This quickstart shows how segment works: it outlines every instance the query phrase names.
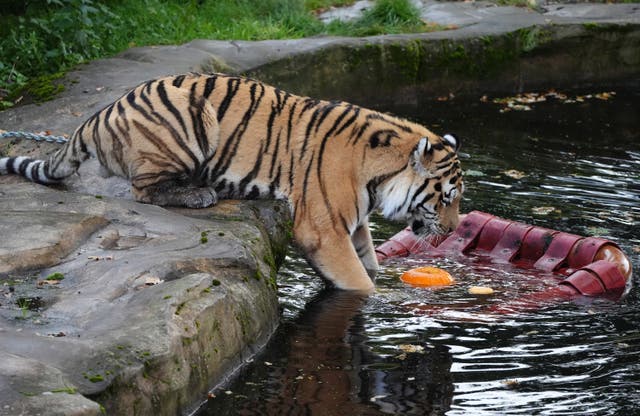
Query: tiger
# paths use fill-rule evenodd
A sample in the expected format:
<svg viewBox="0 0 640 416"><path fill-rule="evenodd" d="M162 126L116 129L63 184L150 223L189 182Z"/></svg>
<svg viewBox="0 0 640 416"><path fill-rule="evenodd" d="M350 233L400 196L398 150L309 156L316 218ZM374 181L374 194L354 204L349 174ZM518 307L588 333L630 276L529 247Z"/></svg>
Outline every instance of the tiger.
<svg viewBox="0 0 640 416"><path fill-rule="evenodd" d="M220 198L235 199L273 198L287 200L292 216L293 238L311 266L332 287L366 293L372 293L378 264L369 227L369 215L376 210L390 220L407 222L416 235L445 234L458 226L459 206L464 187L458 154L460 139L454 134L437 135L419 124L342 101L326 101L295 95L250 78L221 74L188 73L160 78L144 82L94 114L78 127L65 145L45 160L21 156L0 158L0 174L19 174L39 184L58 183L76 172L81 163L91 157L97 158L107 174L128 178L135 201L163 206L202 208L214 205Z"/></svg>

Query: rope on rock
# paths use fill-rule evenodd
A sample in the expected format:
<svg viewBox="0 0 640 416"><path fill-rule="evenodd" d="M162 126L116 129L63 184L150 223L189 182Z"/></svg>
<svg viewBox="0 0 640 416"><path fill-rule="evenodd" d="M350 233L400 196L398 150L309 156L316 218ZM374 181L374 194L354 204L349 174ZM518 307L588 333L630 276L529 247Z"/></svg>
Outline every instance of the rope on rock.
<svg viewBox="0 0 640 416"><path fill-rule="evenodd" d="M18 131L8 131L0 133L0 138L4 139L7 138L14 138L27 139L37 141L43 141L53 143L58 143L62 144L66 143L70 140L63 136L59 136L43 134L26 132Z"/></svg>

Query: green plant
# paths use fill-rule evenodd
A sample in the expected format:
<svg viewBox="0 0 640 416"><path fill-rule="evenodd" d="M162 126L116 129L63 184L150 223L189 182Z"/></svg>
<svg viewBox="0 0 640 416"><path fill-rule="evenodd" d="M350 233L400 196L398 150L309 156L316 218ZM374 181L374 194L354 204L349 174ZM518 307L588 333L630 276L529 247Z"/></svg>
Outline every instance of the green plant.
<svg viewBox="0 0 640 416"><path fill-rule="evenodd" d="M188 0L33 0L22 2L8 0L11 5L0 15L0 110L10 107L25 97L37 102L48 99L63 89L55 79L78 63L111 55L134 46L184 43L197 38L257 40L307 37L325 33L337 35L358 36L392 33L426 31L440 28L426 25L422 22L418 11L409 0L378 0L361 18L351 22L335 21L325 26L313 13L319 9L350 4L353 0Z"/></svg>
<svg viewBox="0 0 640 416"><path fill-rule="evenodd" d="M53 272L55 273L52 273L47 276L46 276L45 280L55 280L60 281L64 279L64 275L62 273L58 272Z"/></svg>
<svg viewBox="0 0 640 416"><path fill-rule="evenodd" d="M336 20L328 24L328 31L333 34L357 36L367 36L380 34L410 32L420 32L434 29L436 27L427 25L420 19L420 11L412 4L410 0L376 0L372 8L366 10L360 18L349 22L344 22Z"/></svg>

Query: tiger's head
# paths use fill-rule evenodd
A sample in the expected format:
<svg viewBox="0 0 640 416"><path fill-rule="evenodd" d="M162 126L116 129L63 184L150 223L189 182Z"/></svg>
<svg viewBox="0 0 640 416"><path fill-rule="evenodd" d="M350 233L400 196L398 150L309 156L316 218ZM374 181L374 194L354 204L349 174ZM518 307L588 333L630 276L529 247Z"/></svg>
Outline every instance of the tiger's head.
<svg viewBox="0 0 640 416"><path fill-rule="evenodd" d="M418 235L445 234L456 228L459 221L459 205L464 189L461 167L458 158L458 151L461 143L459 138L452 134L446 134L441 137L433 135L420 138L412 150L407 164L393 179L383 184L383 195L382 214L389 219L408 222L413 232Z"/></svg>

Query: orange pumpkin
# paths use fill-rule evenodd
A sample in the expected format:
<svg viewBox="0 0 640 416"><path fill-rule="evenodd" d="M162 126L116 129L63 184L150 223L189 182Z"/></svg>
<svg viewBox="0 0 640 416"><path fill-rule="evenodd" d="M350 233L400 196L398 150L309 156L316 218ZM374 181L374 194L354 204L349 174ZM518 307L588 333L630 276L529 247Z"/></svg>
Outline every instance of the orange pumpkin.
<svg viewBox="0 0 640 416"><path fill-rule="evenodd" d="M424 287L437 286L444 286L452 284L454 281L453 277L447 272L445 270L434 267L422 267L413 269L406 272L401 276L401 280L406 283L416 286Z"/></svg>

